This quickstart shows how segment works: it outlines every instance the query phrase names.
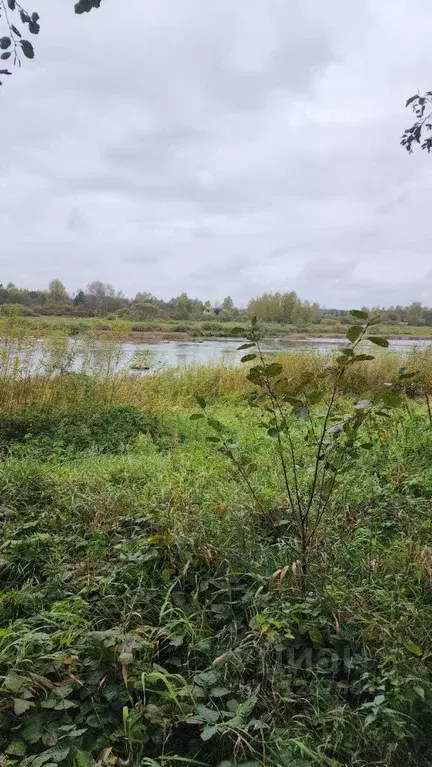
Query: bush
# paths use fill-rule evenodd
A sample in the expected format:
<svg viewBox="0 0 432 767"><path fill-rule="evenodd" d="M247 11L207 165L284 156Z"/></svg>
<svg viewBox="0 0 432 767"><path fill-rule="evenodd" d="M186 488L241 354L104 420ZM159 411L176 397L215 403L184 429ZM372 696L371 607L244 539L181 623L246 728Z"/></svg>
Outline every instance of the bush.
<svg viewBox="0 0 432 767"><path fill-rule="evenodd" d="M0 307L0 314L8 316L26 316L33 317L37 315L30 307L17 303L13 303L11 304L5 304Z"/></svg>
<svg viewBox="0 0 432 767"><path fill-rule="evenodd" d="M166 433L172 435L173 429L164 429L163 421L160 416L140 412L134 405L92 405L91 408L74 410L64 413L58 413L52 410L44 411L37 407L29 407L23 412L5 414L0 422L0 449L4 452L12 448L14 444L25 443L30 451L38 448L47 453L59 447L66 447L78 452L93 447L102 452L119 452L134 442L140 433L147 434L156 441Z"/></svg>

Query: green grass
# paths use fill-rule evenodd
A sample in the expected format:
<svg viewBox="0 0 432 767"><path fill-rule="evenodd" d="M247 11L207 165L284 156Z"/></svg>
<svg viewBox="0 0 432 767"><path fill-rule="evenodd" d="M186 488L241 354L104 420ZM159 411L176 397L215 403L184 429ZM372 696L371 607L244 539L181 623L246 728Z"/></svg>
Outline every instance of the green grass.
<svg viewBox="0 0 432 767"><path fill-rule="evenodd" d="M314 542L306 594L301 589L289 539L290 522L276 442L261 431L261 415L246 400L252 388L243 370L210 366L166 371L144 378L105 372L34 378L6 377L0 390L2 417L0 425L0 482L2 538L0 553L0 745L3 765L130 767L178 764L243 765L258 767L379 767L425 767L430 766L432 566L430 505L432 501L432 431L415 383L391 419L370 420L363 439L373 444L342 477L324 525ZM377 395L403 362L430 376L429 352L402 359L390 354L357 366L338 402L342 410L358 397ZM251 479L262 509L259 513L247 488L216 446L206 423L189 419L198 409L195 392L207 397L212 417L224 423L242 456L257 465ZM299 383L309 372L318 378L328 361L316 354L284 356L285 373ZM301 476L307 479L310 453L303 422L295 421L292 432Z"/></svg>

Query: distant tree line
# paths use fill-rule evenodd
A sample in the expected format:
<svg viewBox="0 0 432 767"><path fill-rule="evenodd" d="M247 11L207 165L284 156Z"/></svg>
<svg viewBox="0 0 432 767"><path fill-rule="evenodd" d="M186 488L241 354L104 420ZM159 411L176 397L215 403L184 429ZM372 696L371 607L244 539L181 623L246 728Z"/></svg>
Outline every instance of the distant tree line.
<svg viewBox="0 0 432 767"><path fill-rule="evenodd" d="M251 299L245 308L236 307L232 298L228 296L220 303L213 304L209 301L189 297L185 292L167 301L156 297L148 292L140 292L130 299L110 284L95 280L71 296L60 279L53 279L46 290L32 290L17 287L12 283L0 284L0 312L5 313L13 312L30 316L43 315L54 316L123 318L135 321L168 320L183 320L196 321L211 320L228 321L245 320L256 315L261 321L284 324L292 324L296 326L335 322L350 323L352 319L347 310L322 308L319 304L301 300L295 291L286 292L266 293L259 297ZM419 302L413 302L409 306L373 307L367 310L380 314L386 323L405 323L418 326L427 325L432 327L432 308L425 307Z"/></svg>

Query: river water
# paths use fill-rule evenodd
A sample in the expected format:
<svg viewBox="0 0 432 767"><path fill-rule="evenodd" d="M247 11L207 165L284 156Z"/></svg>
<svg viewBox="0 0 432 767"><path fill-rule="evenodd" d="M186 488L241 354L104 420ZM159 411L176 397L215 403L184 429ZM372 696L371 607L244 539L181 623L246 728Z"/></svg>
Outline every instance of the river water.
<svg viewBox="0 0 432 767"><path fill-rule="evenodd" d="M149 371L155 372L168 367L180 367L188 365L222 364L229 366L238 366L245 351L238 351L238 347L246 341L239 339L176 340L161 342L146 343L93 341L74 339L59 350L47 338L46 343L42 342L12 348L7 343L0 344L0 379L26 375L43 374L51 375L73 370L94 373L109 374L117 370L135 370L145 373ZM346 343L345 339L325 338L311 338L302 340L287 340L269 339L262 342L261 347L264 353L269 354L286 351L306 352L312 350L321 353L328 353L341 347ZM411 350L424 348L432 344L432 339L427 341L405 339L390 341L390 351L407 352ZM366 343L362 350L376 355L389 352Z"/></svg>
<svg viewBox="0 0 432 767"><path fill-rule="evenodd" d="M244 341L237 339L233 340L221 339L207 339L200 341L170 341L154 343L127 343L123 345L125 356L132 360L134 355L147 357L151 367L180 366L195 364L220 363L230 365L239 364L241 356L247 352L238 352L238 348ZM296 351L307 351L313 349L321 353L327 353L342 346L346 343L345 339L325 338L310 338L303 340L286 340L270 339L262 342L262 348L264 352ZM390 350L405 352L418 348L424 348L432 344L432 339L427 341L405 339L390 341ZM380 353L379 348L369 343L370 353Z"/></svg>

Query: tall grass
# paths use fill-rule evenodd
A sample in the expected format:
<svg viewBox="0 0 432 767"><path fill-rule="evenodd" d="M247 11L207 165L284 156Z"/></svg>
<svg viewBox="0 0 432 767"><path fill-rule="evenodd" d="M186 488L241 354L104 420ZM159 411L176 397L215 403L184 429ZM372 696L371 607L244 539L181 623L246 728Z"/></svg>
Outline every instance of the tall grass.
<svg viewBox="0 0 432 767"><path fill-rule="evenodd" d="M210 401L224 398L241 400L251 391L252 385L247 379L247 369L224 364L192 365L146 372L131 372L120 342L92 340L75 344L72 349L65 336L46 339L42 345L23 338L10 339L0 347L0 404L24 404L44 398L48 401L86 400L90 387L97 401L133 404L143 409L162 410L167 407L189 407L193 405L195 394L200 393ZM421 396L424 389L432 393L432 349L426 348L403 353L378 354L374 360L367 361L348 371L343 386L345 393L359 396L380 392L385 384L395 380L400 367L421 373L422 385L415 379L407 389L411 396ZM321 376L331 362L331 355L312 351L280 353L273 358L283 365L283 374L292 380L293 384L299 387L304 379ZM79 356L80 368L74 372L73 368Z"/></svg>
<svg viewBox="0 0 432 767"><path fill-rule="evenodd" d="M416 398L432 381L432 351L380 355L348 372L343 396L370 398L396 377L400 366L421 371L421 381L411 380L410 405L392 418L368 423L365 438L372 448L361 454L354 473L348 465L315 543L307 594L300 589L298 569L288 542L290 522L273 438L257 438L262 417L246 403L252 386L244 368L214 364L133 374L124 363L118 343L70 345L64 333L33 344L19 330L4 346L0 366L1 444L0 481L2 541L0 549L0 746L6 766L115 767L165 767L173 762L223 767L422 767L430 766L432 697L430 643L432 431ZM189 419L198 392L207 399L213 415L226 423L244 458L256 464L252 480L264 513L257 513L248 493L209 440L205 423ZM286 376L297 385L324 372L330 357L312 352L278 355ZM309 474L303 423L292 429L299 471ZM73 371L80 353L83 369Z"/></svg>

